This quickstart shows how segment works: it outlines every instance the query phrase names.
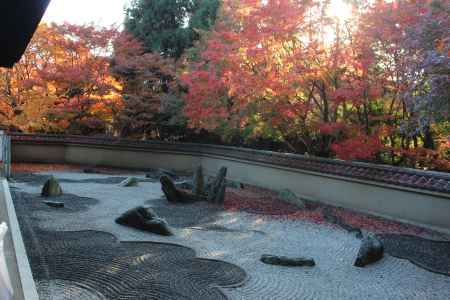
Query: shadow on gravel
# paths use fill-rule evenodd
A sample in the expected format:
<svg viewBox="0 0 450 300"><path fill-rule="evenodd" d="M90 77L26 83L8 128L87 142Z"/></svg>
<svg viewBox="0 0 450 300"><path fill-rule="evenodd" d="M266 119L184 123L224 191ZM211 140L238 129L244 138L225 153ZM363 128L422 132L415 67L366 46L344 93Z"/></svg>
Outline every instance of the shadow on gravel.
<svg viewBox="0 0 450 300"><path fill-rule="evenodd" d="M54 285L59 285L57 293L65 293L57 298L70 297L74 286L78 288L76 299L194 299L227 299L226 295L222 293L220 287L229 287L241 285L247 278L245 271L235 265L220 261L197 258L193 249L173 244L150 242L119 242L112 234L97 231L55 232L34 230L32 234L34 238L27 238L26 246L34 277L38 284L39 295L43 299L50 299L55 292Z"/></svg>
<svg viewBox="0 0 450 300"><path fill-rule="evenodd" d="M395 257L402 259L406 259L420 267L432 272L450 276L450 242L444 241L434 241L410 235L388 234L378 234L377 236L383 243L387 253Z"/></svg>
<svg viewBox="0 0 450 300"><path fill-rule="evenodd" d="M241 228L237 229L215 224L216 222L220 221L222 217L221 214L225 212L221 206L204 202L198 202L187 204L178 204L170 203L164 198L153 200L149 200L146 202L159 217L163 218L172 226L176 228L187 228L195 230L212 231L223 233L235 233L239 234L246 233L254 233L265 234L264 232L255 230L249 230L245 228Z"/></svg>
<svg viewBox="0 0 450 300"><path fill-rule="evenodd" d="M119 242L113 234L97 231L50 231L42 229L39 225L41 221L34 215L37 211L81 213L96 204L98 200L68 194L50 199L65 202L65 208L51 208L42 203L45 199L36 194L13 191L13 198L28 256L41 299L77 299L81 300L112 299L228 299L220 287L230 287L242 285L247 278L245 271L239 267L226 262L197 258L194 249L174 244L150 242Z"/></svg>

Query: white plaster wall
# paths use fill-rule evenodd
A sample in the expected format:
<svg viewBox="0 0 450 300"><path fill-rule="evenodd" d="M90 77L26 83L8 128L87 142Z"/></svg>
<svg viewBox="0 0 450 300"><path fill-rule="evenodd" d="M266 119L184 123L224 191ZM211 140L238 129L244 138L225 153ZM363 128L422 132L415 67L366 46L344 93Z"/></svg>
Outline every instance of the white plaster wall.
<svg viewBox="0 0 450 300"><path fill-rule="evenodd" d="M450 196L429 192L420 192L409 189L368 182L353 180L336 176L326 176L316 173L256 164L241 161L210 157L203 157L202 162L206 174L212 175L222 166L228 167L228 177L234 180L278 190L289 189L299 196L309 200L318 201L363 212L425 226L450 233Z"/></svg>

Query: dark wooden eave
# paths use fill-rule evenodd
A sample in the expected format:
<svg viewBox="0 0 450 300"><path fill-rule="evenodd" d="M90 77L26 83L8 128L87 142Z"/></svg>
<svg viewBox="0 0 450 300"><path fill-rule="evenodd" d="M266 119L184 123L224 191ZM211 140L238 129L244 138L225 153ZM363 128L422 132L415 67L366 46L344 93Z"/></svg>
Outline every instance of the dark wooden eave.
<svg viewBox="0 0 450 300"><path fill-rule="evenodd" d="M11 67L18 61L19 61L24 52L45 12L50 0L0 0L0 67Z"/></svg>

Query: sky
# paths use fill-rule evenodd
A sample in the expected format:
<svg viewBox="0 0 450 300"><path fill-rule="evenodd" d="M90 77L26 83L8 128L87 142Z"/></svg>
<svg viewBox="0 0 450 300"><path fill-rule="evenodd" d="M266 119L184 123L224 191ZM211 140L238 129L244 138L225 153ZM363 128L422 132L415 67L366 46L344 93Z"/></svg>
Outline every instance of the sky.
<svg viewBox="0 0 450 300"><path fill-rule="evenodd" d="M124 18L124 8L131 0L51 0L50 4L43 19L44 22L54 22L58 23L67 22L75 24L80 24L93 23L100 26L121 25ZM346 4L344 0L331 0L331 5L329 11L330 15L340 18L345 20L351 16L351 7Z"/></svg>
<svg viewBox="0 0 450 300"><path fill-rule="evenodd" d="M95 25L103 26L118 25L122 24L124 16L124 7L128 4L130 0L51 0L50 4L43 19L44 22L54 22L58 23L67 22L77 24L95 23Z"/></svg>

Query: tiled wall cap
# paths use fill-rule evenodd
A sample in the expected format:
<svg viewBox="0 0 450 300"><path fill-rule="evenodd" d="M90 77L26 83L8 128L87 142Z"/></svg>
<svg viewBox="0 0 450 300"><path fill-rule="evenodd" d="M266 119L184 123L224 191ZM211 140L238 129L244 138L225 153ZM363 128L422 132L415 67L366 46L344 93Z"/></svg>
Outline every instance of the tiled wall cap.
<svg viewBox="0 0 450 300"><path fill-rule="evenodd" d="M446 173L427 171L383 165L378 165L361 162L355 162L315 157L286 153L282 153L218 145L211 145L155 141L141 141L103 137L99 138L68 135L35 135L11 133L12 142L21 143L48 144L77 144L86 145L139 148L144 150L179 151L194 153L201 155L218 155L224 157L240 159L309 171L377 182L418 189L450 194L450 174Z"/></svg>

